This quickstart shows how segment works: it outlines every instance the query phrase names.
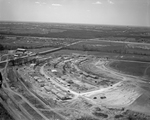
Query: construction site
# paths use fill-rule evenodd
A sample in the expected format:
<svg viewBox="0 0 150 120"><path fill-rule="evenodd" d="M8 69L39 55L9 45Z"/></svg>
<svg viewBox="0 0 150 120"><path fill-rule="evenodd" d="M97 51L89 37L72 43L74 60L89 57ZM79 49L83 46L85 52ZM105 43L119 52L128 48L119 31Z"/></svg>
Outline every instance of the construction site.
<svg viewBox="0 0 150 120"><path fill-rule="evenodd" d="M73 52L69 54L63 54L55 56L51 56L52 50L47 51L39 53L33 53L29 52L24 49L19 48L13 55L15 59L8 59L9 57L3 62L0 63L5 65L1 71L2 76L1 78L0 101L9 112L12 117L17 120L104 120L149 120L150 110L150 103L148 93L150 91L148 88L148 83L143 80L145 79L136 76L124 74L123 72L119 72L111 67L109 65L115 61L106 57L98 57L94 55L75 53ZM54 49L55 51L60 49Z"/></svg>

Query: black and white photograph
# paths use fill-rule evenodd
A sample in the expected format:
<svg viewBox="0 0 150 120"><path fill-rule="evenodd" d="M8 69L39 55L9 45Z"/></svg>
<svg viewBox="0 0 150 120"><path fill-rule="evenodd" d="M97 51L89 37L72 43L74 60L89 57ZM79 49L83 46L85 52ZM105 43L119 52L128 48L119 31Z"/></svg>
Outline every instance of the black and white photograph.
<svg viewBox="0 0 150 120"><path fill-rule="evenodd" d="M0 120L150 120L150 0L0 0Z"/></svg>

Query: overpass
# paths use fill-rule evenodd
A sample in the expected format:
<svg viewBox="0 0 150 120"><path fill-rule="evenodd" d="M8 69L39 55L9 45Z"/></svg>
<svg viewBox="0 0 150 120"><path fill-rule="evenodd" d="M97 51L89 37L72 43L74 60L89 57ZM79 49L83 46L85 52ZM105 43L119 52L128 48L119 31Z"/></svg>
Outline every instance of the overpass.
<svg viewBox="0 0 150 120"><path fill-rule="evenodd" d="M60 48L56 48L49 50L43 51L36 54L38 55L43 55L54 52L58 51L64 48L65 47L58 47Z"/></svg>
<svg viewBox="0 0 150 120"><path fill-rule="evenodd" d="M74 45L83 41L78 41L73 43L72 43L64 46L52 49L44 51L37 53L37 55L43 55L54 52L58 51L66 47L68 47L72 45Z"/></svg>

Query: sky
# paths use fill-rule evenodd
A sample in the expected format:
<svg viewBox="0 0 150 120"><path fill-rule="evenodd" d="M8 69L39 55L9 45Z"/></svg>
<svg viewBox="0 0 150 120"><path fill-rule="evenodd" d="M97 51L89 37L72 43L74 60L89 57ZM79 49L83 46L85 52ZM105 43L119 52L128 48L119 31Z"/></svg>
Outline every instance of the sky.
<svg viewBox="0 0 150 120"><path fill-rule="evenodd" d="M0 21L25 21L40 22L44 22L65 23L76 23L93 24L115 25L136 26L145 26L150 27L150 0L0 0Z"/></svg>

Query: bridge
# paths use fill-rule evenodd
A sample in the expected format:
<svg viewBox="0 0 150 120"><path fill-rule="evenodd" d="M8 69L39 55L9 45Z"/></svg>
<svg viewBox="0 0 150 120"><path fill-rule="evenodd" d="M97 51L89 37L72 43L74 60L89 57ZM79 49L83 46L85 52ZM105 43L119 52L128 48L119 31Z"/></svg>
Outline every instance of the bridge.
<svg viewBox="0 0 150 120"><path fill-rule="evenodd" d="M58 51L64 48L65 47L58 47L60 48L56 48L44 51L37 53L37 55L43 55L54 52Z"/></svg>

